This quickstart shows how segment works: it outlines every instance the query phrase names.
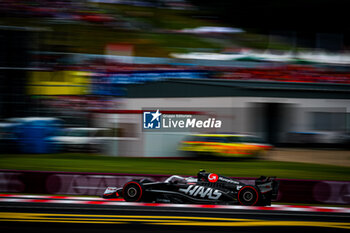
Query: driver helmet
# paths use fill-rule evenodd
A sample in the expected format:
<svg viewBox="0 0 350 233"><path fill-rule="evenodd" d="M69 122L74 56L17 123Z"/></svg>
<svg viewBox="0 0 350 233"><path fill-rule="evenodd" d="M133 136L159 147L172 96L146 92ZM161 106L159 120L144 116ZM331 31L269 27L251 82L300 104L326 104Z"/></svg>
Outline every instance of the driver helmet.
<svg viewBox="0 0 350 233"><path fill-rule="evenodd" d="M198 181L202 180L203 177L204 179L206 171L203 169L199 169L201 170L197 173L197 177Z"/></svg>

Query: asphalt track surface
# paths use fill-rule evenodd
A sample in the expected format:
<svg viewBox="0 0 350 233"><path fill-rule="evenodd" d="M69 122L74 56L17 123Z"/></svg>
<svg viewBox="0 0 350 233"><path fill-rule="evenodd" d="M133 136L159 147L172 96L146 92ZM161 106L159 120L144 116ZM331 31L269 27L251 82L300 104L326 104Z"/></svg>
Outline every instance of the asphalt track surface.
<svg viewBox="0 0 350 233"><path fill-rule="evenodd" d="M282 211L267 209L249 209L201 208L182 207L178 205L156 206L149 205L141 206L124 203L120 205L86 204L58 203L47 203L39 201L29 202L18 202L9 200L0 202L0 232L54 232L66 233L71 232L139 232L162 232L166 233L179 232L282 232L350 232L350 212L330 212L301 210L295 211Z"/></svg>

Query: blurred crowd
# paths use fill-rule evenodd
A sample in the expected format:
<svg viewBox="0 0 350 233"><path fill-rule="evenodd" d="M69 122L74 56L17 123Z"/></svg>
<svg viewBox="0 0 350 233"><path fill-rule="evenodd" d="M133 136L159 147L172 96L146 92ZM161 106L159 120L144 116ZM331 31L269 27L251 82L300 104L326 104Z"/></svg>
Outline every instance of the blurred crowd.
<svg viewBox="0 0 350 233"><path fill-rule="evenodd" d="M0 14L4 17L14 17L18 16L23 17L40 17L53 19L68 20L77 20L89 22L94 22L98 23L111 22L115 19L114 18L88 5L83 1L59 0L61 1L41 0L32 0L28 1L22 0L4 0L0 2Z"/></svg>
<svg viewBox="0 0 350 233"><path fill-rule="evenodd" d="M38 63L37 66L53 72L61 70L84 71L91 72L89 77L95 77L94 81L97 82L99 79L115 77L116 74L124 74L127 81L126 83L134 83L138 82L133 74L141 72L148 73L146 72L158 73L160 77L156 80L170 78L200 78L221 79L240 80L263 81L293 82L310 83L341 83L345 84L350 83L350 69L346 66L340 66L301 64L275 63L266 64L262 66L258 64L251 63L249 67L210 66L175 64L138 64L126 63L105 59L91 59L73 64L74 63L61 63L54 59L50 62L49 56L40 57L40 61L45 61L45 63ZM200 72L201 75L191 76L185 75L184 71L191 72ZM175 73L179 73L179 75L161 75L167 71ZM145 78L151 82L153 80Z"/></svg>
<svg viewBox="0 0 350 233"><path fill-rule="evenodd" d="M244 80L267 81L295 82L322 83L350 83L350 71L345 69L328 68L306 65L284 65L282 66L274 67L252 68L237 68L227 69L217 68L215 69L216 73L213 77L223 79Z"/></svg>

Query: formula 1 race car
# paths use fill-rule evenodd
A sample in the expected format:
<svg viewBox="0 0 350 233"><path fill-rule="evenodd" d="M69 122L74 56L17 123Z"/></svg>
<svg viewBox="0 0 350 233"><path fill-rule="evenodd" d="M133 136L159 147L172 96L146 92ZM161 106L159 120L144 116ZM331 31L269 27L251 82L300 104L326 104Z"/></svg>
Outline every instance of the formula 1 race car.
<svg viewBox="0 0 350 233"><path fill-rule="evenodd" d="M212 173L208 173L202 170L195 177L183 177L175 175L168 178L163 182L156 182L146 179L129 181L122 188L112 187L108 187L103 194L102 198L124 198L125 201L130 202L168 203L172 203L211 204L219 204L224 205L237 204L251 206L266 206L271 205L271 200L277 198L279 182L273 177L266 177L262 176L255 180L255 185L249 185L233 179Z"/></svg>

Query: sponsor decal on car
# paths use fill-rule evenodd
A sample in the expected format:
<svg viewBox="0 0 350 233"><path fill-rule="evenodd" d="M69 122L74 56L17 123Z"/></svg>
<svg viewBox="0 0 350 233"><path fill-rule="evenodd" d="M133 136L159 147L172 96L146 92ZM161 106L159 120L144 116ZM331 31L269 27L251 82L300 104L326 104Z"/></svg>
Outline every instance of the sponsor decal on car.
<svg viewBox="0 0 350 233"><path fill-rule="evenodd" d="M236 184L240 183L239 182L229 179L223 177L219 177L218 180L230 183Z"/></svg>
<svg viewBox="0 0 350 233"><path fill-rule="evenodd" d="M219 176L217 174L211 173L208 175L208 181L214 183L218 181Z"/></svg>
<svg viewBox="0 0 350 233"><path fill-rule="evenodd" d="M179 189L179 191L194 197L199 197L203 198L207 197L207 198L215 200L219 199L222 194L219 190L215 190L211 188L206 188L202 186L193 185L189 185L186 189Z"/></svg>

